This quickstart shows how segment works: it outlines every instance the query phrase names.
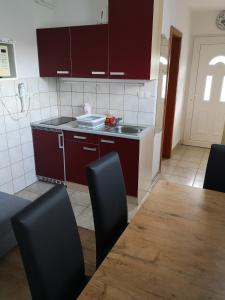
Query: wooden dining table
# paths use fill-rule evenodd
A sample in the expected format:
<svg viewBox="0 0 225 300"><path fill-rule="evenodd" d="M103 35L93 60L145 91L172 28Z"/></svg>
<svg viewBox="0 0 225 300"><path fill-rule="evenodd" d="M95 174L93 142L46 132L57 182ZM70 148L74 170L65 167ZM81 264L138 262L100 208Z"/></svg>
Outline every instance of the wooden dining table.
<svg viewBox="0 0 225 300"><path fill-rule="evenodd" d="M164 181L160 181L154 188L147 199L97 271L92 278L80 296L80 300L108 299L113 300L139 299L160 300L225 300L225 194L181 185Z"/></svg>

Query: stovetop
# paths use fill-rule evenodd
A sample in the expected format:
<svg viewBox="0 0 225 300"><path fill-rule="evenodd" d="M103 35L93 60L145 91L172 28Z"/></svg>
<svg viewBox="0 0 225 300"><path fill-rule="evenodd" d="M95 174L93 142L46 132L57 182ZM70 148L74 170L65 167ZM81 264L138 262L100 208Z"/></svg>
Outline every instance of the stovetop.
<svg viewBox="0 0 225 300"><path fill-rule="evenodd" d="M57 126L65 124L76 120L76 118L68 117L58 117L60 118L55 118L48 121L42 122L40 124L55 126Z"/></svg>

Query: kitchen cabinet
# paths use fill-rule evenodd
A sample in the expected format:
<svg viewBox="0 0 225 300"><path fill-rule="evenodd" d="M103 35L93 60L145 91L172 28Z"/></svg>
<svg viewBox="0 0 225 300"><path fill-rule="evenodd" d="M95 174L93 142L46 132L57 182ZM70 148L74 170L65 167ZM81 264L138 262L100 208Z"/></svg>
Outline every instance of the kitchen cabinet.
<svg viewBox="0 0 225 300"><path fill-rule="evenodd" d="M63 145L63 137L61 132L57 131L52 131L37 129L32 129L33 138L34 154L35 158L36 174L39 176L53 179L57 180L64 181L64 168Z"/></svg>
<svg viewBox="0 0 225 300"><path fill-rule="evenodd" d="M109 62L110 78L133 79L150 79L151 57L151 48L153 24L154 0L144 0L138 1L122 0L109 0Z"/></svg>
<svg viewBox="0 0 225 300"><path fill-rule="evenodd" d="M65 159L66 177L67 181L85 185L87 185L86 172L86 166L95 160L99 159L99 153L98 136L96 135L84 134L72 132L65 132L64 135Z"/></svg>
<svg viewBox="0 0 225 300"><path fill-rule="evenodd" d="M55 77L59 76L66 77L71 76L71 69L70 46L70 34L69 27L62 28L37 29L37 41L38 49L39 65L40 77Z"/></svg>
<svg viewBox="0 0 225 300"><path fill-rule="evenodd" d="M108 25L91 25L89 26L78 26L70 28L71 40L71 48L72 70L72 77L93 78L108 78Z"/></svg>
<svg viewBox="0 0 225 300"><path fill-rule="evenodd" d="M133 140L114 137L107 137L101 136L99 142L100 140L100 157L101 157L111 152L117 152L119 155L122 168L126 187L127 194L131 196L137 197L138 193L138 189L139 167L139 140Z"/></svg>

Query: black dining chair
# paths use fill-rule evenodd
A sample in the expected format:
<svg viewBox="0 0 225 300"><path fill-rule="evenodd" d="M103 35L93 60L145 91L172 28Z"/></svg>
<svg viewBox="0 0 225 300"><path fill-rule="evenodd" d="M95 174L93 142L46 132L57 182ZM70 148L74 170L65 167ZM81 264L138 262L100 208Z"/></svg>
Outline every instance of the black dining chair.
<svg viewBox="0 0 225 300"><path fill-rule="evenodd" d="M96 241L96 267L98 268L101 263L126 228L128 223L128 214L126 192L122 170L120 163L119 157L117 153L110 153L99 160L88 165L86 169L88 183L91 199L94 220Z"/></svg>
<svg viewBox="0 0 225 300"><path fill-rule="evenodd" d="M68 195L66 189L63 185L58 185L32 203L23 210L17 214L11 219L14 231L21 254L33 300L75 300L88 282L88 278L85 274L84 265L84 260L81 243L76 222Z"/></svg>
<svg viewBox="0 0 225 300"><path fill-rule="evenodd" d="M203 188L206 189L222 192L225 192L225 145L213 144L211 147L210 153L207 166L204 183Z"/></svg>

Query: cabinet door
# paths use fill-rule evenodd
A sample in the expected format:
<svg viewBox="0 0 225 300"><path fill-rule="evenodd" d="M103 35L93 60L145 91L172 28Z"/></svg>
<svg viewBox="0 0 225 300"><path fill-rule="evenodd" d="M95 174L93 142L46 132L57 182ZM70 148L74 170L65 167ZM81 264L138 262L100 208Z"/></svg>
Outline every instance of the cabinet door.
<svg viewBox="0 0 225 300"><path fill-rule="evenodd" d="M37 175L59 180L64 181L64 167L63 150L63 146L62 135L60 132L56 132L34 129L33 130L33 140L35 160L36 170Z"/></svg>
<svg viewBox="0 0 225 300"><path fill-rule="evenodd" d="M99 159L99 146L97 145L86 143L82 143L69 140L66 139L64 143L65 145L65 151L66 173L66 177L67 181L73 182L85 185L87 185L86 172L86 166L92 162L98 159Z"/></svg>
<svg viewBox="0 0 225 300"><path fill-rule="evenodd" d="M109 137L100 137L100 157L101 157L111 152L117 152L119 155L122 168L126 187L127 194L131 196L137 197L138 193L138 187L139 165L139 141L119 138Z"/></svg>
<svg viewBox="0 0 225 300"><path fill-rule="evenodd" d="M66 77L71 76L71 70L70 47L70 35L69 28L52 28L48 29L37 29L37 40L39 63L40 77L58 77L56 76Z"/></svg>
<svg viewBox="0 0 225 300"><path fill-rule="evenodd" d="M90 26L78 26L70 28L71 34L71 47L72 69L72 76L75 77L104 78L108 77L108 25L92 25Z"/></svg>
<svg viewBox="0 0 225 300"><path fill-rule="evenodd" d="M152 36L153 20L154 0L142 0L138 1L122 0L109 0L109 66L110 78L133 79L150 79L150 68L151 54Z"/></svg>

